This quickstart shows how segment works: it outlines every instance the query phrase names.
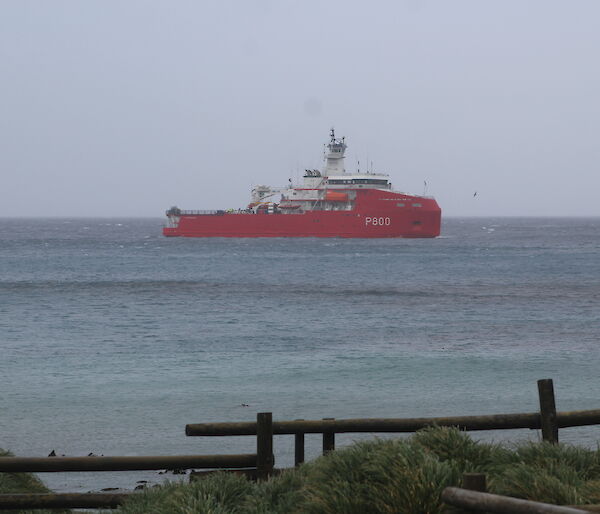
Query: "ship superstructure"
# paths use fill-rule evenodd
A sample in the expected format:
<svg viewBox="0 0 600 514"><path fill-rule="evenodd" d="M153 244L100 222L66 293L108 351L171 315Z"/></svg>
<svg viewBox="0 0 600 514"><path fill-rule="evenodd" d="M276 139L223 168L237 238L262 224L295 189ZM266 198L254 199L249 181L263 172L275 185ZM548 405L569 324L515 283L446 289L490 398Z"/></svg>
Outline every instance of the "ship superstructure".
<svg viewBox="0 0 600 514"><path fill-rule="evenodd" d="M278 188L262 185L254 187L251 192L251 202L244 210L188 211L173 207L167 211L168 222L162 233L167 236L211 237L437 237L440 232L441 210L433 197L411 195L393 190L387 174L357 171L350 173L345 170L344 161L346 147L345 138L337 139L332 128L324 157L325 162L322 170L310 169L305 170L302 185Z"/></svg>

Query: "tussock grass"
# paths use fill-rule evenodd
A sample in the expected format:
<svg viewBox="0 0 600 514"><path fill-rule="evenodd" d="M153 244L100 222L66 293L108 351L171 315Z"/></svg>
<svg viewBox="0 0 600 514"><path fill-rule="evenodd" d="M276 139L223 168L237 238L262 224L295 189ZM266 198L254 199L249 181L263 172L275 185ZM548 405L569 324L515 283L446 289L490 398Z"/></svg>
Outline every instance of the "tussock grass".
<svg viewBox="0 0 600 514"><path fill-rule="evenodd" d="M130 501L128 505L120 510L124 512L152 514L175 513L235 514L245 512L243 505L247 497L252 495L255 485L242 477L223 473L210 475L203 479L188 484L178 483L170 483L135 496L135 501Z"/></svg>
<svg viewBox="0 0 600 514"><path fill-rule="evenodd" d="M134 498L121 508L122 514L163 513L186 513L235 514L239 513L274 514L306 513L311 514L362 514L366 512L377 514L437 514L459 512L444 505L440 500L440 494L445 486L459 486L463 472L487 473L490 492L521 498L557 504L600 503L600 452L566 445L552 445L545 443L526 443L510 447L476 442L463 432L450 428L429 428L417 433L409 439L379 440L357 443L286 472L263 483L251 483L242 477L224 474L212 475L194 484L173 484L149 490Z"/></svg>
<svg viewBox="0 0 600 514"><path fill-rule="evenodd" d="M285 471L281 475L266 482L254 484L255 488L252 495L246 498L243 507L243 512L250 512L258 514L284 513L290 513L297 512L298 506L303 504L306 494L306 468L303 467L296 470Z"/></svg>
<svg viewBox="0 0 600 514"><path fill-rule="evenodd" d="M307 466L307 489L304 503L300 512L330 514L342 512L353 513L376 512L407 512L432 513L441 512L439 496L444 487L459 483L460 473L458 467L450 462L443 462L433 454L425 451L422 447L403 440L386 440L359 443L345 450L334 452L330 456L319 459Z"/></svg>
<svg viewBox="0 0 600 514"><path fill-rule="evenodd" d="M512 453L506 448L498 444L480 443L475 441L463 432L454 428L444 427L425 428L418 432L412 437L412 441L416 444L435 454L438 459L451 462L459 467L461 473L467 472L480 473L490 473L512 461Z"/></svg>
<svg viewBox="0 0 600 514"><path fill-rule="evenodd" d="M544 468L540 468L535 465L518 463L504 470L499 476L495 477L492 489L499 494L560 505L579 504L587 503L585 495L581 491L585 482L573 469L561 464Z"/></svg>
<svg viewBox="0 0 600 514"><path fill-rule="evenodd" d="M514 451L510 453L511 461L493 476L493 488L495 492L521 498L557 504L575 504L598 503L600 499L600 452L563 444L557 446L542 441L541 443L525 443L514 447Z"/></svg>
<svg viewBox="0 0 600 514"><path fill-rule="evenodd" d="M51 492L36 475L28 473L0 473L0 494L44 493ZM14 513L18 512L22 514L50 514L67 513L71 511L47 510L17 511L12 510L10 511L1 511L7 513ZM0 458L13 456L10 452L0 449Z"/></svg>
<svg viewBox="0 0 600 514"><path fill-rule="evenodd" d="M0 473L0 493L5 494L10 493L14 494L25 493L45 493L49 491L41 481L34 475L27 473ZM0 457L9 457L13 456L10 452L0 449Z"/></svg>
<svg viewBox="0 0 600 514"><path fill-rule="evenodd" d="M513 455L516 460L542 469L553 468L559 465L563 465L576 471L578 475L585 480L589 480L595 477L600 478L600 452L569 445L555 445L544 442L539 443L524 443L515 447Z"/></svg>

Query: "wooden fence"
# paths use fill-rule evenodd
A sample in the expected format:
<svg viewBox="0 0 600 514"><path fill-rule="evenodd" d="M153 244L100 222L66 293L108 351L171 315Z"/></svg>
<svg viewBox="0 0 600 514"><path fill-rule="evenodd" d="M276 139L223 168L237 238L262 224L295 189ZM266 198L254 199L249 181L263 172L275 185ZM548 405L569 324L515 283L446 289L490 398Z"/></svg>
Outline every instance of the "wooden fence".
<svg viewBox="0 0 600 514"><path fill-rule="evenodd" d="M256 454L217 455L150 456L130 457L0 457L0 472L8 473L27 472L72 472L176 469L200 468L205 469L243 469L249 471L258 479L265 479L272 474L274 463L272 448L272 413L258 413L256 424ZM132 493L65 493L63 494L0 494L0 510L56 508L114 508L122 504Z"/></svg>
<svg viewBox="0 0 600 514"><path fill-rule="evenodd" d="M457 427L466 431L500 430L511 429L541 429L543 441L558 443L559 428L600 424L600 409L565 412L556 412L553 383L550 378L537 381L540 408L539 412L472 416L421 418L391 418L339 419L327 418L317 420L274 421L272 426L274 435L287 434L295 436L295 466L304 462L305 445L304 440L306 434L323 434L322 446L324 454L335 449L335 434L342 433L411 433L426 427L437 426ZM232 423L212 423L190 424L186 425L186 436L227 436L256 435L257 426L256 422L234 422Z"/></svg>
<svg viewBox="0 0 600 514"><path fill-rule="evenodd" d="M305 434L322 434L323 454L335 449L335 433L410 433L430 426L449 426L468 431L518 429L541 429L543 441L558 444L559 428L600 424L600 409L556 413L553 384L551 379L538 380L538 388L540 411L531 413L501 414L490 415L424 418L388 418L342 419L325 418L320 420L272 421L272 413L259 413L255 422L218 423L187 424L185 431L187 436L227 436L256 435L256 454L200 456L124 457L62 457L30 458L0 457L0 472L115 471L121 470L180 469L200 468L205 469L245 469L258 479L265 479L274 472L273 435L284 434L295 435L295 465L304 462L305 444ZM116 507L122 503L129 493L119 494L85 494L0 495L0 510L19 508L95 508ZM530 510L525 512L565 512L561 511L540 511Z"/></svg>

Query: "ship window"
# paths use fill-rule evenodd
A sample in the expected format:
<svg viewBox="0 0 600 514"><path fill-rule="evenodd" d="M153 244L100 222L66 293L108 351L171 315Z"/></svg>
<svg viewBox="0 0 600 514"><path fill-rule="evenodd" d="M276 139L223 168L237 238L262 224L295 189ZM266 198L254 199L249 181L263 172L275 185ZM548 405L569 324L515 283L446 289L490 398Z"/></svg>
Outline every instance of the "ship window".
<svg viewBox="0 0 600 514"><path fill-rule="evenodd" d="M397 203L397 206L399 207L403 207L406 205L403 203Z"/></svg>
<svg viewBox="0 0 600 514"><path fill-rule="evenodd" d="M371 184L384 185L388 185L388 180L374 179L331 179L327 182L330 184Z"/></svg>
<svg viewBox="0 0 600 514"><path fill-rule="evenodd" d="M422 207L422 204L420 203L413 203L412 206L415 207Z"/></svg>
<svg viewBox="0 0 600 514"><path fill-rule="evenodd" d="M416 226L419 225L421 225L422 222L420 221L413 221L412 224Z"/></svg>
<svg viewBox="0 0 600 514"><path fill-rule="evenodd" d="M354 179L352 182L356 184L370 184L387 185L388 181L384 179L385 180L377 179Z"/></svg>

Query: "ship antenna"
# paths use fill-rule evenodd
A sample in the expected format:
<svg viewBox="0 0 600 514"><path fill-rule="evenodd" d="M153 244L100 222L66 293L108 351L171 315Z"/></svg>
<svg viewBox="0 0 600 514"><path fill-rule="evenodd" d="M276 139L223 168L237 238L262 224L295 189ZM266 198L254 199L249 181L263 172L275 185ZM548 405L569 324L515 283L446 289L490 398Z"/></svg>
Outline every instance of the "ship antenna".
<svg viewBox="0 0 600 514"><path fill-rule="evenodd" d="M331 130L330 134L331 138L331 142L334 143L335 143L335 136L334 127L332 127Z"/></svg>

